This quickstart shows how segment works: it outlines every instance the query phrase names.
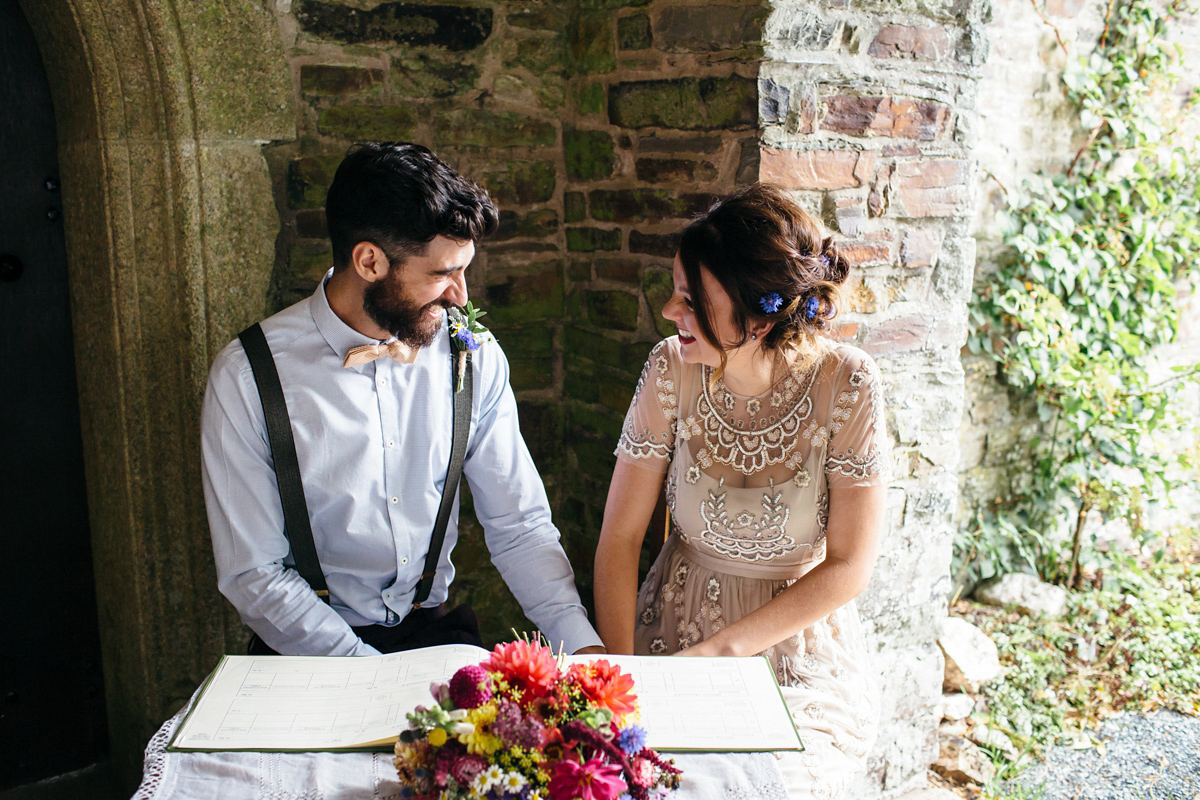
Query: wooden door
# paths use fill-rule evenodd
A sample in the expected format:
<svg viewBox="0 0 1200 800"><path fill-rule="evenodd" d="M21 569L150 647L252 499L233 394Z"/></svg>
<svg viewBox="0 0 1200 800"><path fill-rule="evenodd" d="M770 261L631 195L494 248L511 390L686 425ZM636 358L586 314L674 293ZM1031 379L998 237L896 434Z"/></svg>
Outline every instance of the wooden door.
<svg viewBox="0 0 1200 800"><path fill-rule="evenodd" d="M59 181L71 180L58 174L54 115L46 76L31 29L15 0L0 0L0 743L0 790L78 769L108 757L98 625L84 479Z"/></svg>

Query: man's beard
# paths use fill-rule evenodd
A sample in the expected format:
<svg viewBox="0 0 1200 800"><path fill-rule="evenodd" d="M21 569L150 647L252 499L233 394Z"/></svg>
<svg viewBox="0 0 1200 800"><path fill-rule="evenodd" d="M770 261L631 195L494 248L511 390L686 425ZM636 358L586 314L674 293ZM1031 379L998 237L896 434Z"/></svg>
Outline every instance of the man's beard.
<svg viewBox="0 0 1200 800"><path fill-rule="evenodd" d="M414 348L422 348L431 344L439 333L442 322L440 317L431 318L425 315L428 310L435 307L449 308L449 303L442 297L420 308L408 298L399 279L398 270L392 270L386 278L373 284L365 290L363 305L365 311L374 323L391 334L398 340Z"/></svg>

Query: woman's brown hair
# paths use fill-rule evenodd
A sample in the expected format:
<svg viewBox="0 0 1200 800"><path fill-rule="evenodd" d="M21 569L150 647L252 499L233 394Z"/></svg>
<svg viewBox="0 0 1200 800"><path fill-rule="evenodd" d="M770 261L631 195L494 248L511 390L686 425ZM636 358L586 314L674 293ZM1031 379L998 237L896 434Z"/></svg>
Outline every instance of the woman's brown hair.
<svg viewBox="0 0 1200 800"><path fill-rule="evenodd" d="M839 286L845 282L850 265L839 253L830 236L824 236L820 225L780 188L759 183L720 199L683 230L678 252L692 298L700 335L721 351L722 372L726 361L725 351L745 344L749 336L746 328L752 319L775 323L762 340L764 350L791 349L804 361L816 355L819 334L827 331L838 310ZM738 342L719 342L711 318L712 306L702 287L701 267L708 270L732 299L734 327L741 333Z"/></svg>

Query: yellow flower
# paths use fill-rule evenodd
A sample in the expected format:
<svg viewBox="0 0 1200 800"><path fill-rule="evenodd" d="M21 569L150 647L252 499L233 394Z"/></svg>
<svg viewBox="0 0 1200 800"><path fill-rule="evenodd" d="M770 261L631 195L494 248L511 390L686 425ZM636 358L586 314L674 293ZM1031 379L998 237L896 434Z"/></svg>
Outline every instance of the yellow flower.
<svg viewBox="0 0 1200 800"><path fill-rule="evenodd" d="M434 728L428 732L428 740L430 744L439 747L445 744L447 740L447 732L441 728Z"/></svg>
<svg viewBox="0 0 1200 800"><path fill-rule="evenodd" d="M496 714L496 707L490 704L471 710L467 716L467 721L473 724L474 729L471 733L459 735L459 739L467 748L469 753L475 755L489 756L501 747L502 741L492 733L492 727Z"/></svg>

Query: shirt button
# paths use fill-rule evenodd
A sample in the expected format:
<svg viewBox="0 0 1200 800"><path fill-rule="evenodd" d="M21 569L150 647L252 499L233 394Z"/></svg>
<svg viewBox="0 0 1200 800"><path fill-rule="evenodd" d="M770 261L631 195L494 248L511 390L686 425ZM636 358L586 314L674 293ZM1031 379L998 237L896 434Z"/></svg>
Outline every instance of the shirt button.
<svg viewBox="0 0 1200 800"><path fill-rule="evenodd" d="M403 564L407 564L408 563L408 559L405 557L401 559L401 563Z"/></svg>
<svg viewBox="0 0 1200 800"><path fill-rule="evenodd" d="M390 500L393 504L399 503L398 502L398 497L393 496Z"/></svg>
<svg viewBox="0 0 1200 800"><path fill-rule="evenodd" d="M394 447L396 445L395 444L394 440L389 440L388 442L388 446L390 447Z"/></svg>
<svg viewBox="0 0 1200 800"><path fill-rule="evenodd" d="M385 378L379 378L377 383L381 386L385 386L387 383L387 379Z"/></svg>

